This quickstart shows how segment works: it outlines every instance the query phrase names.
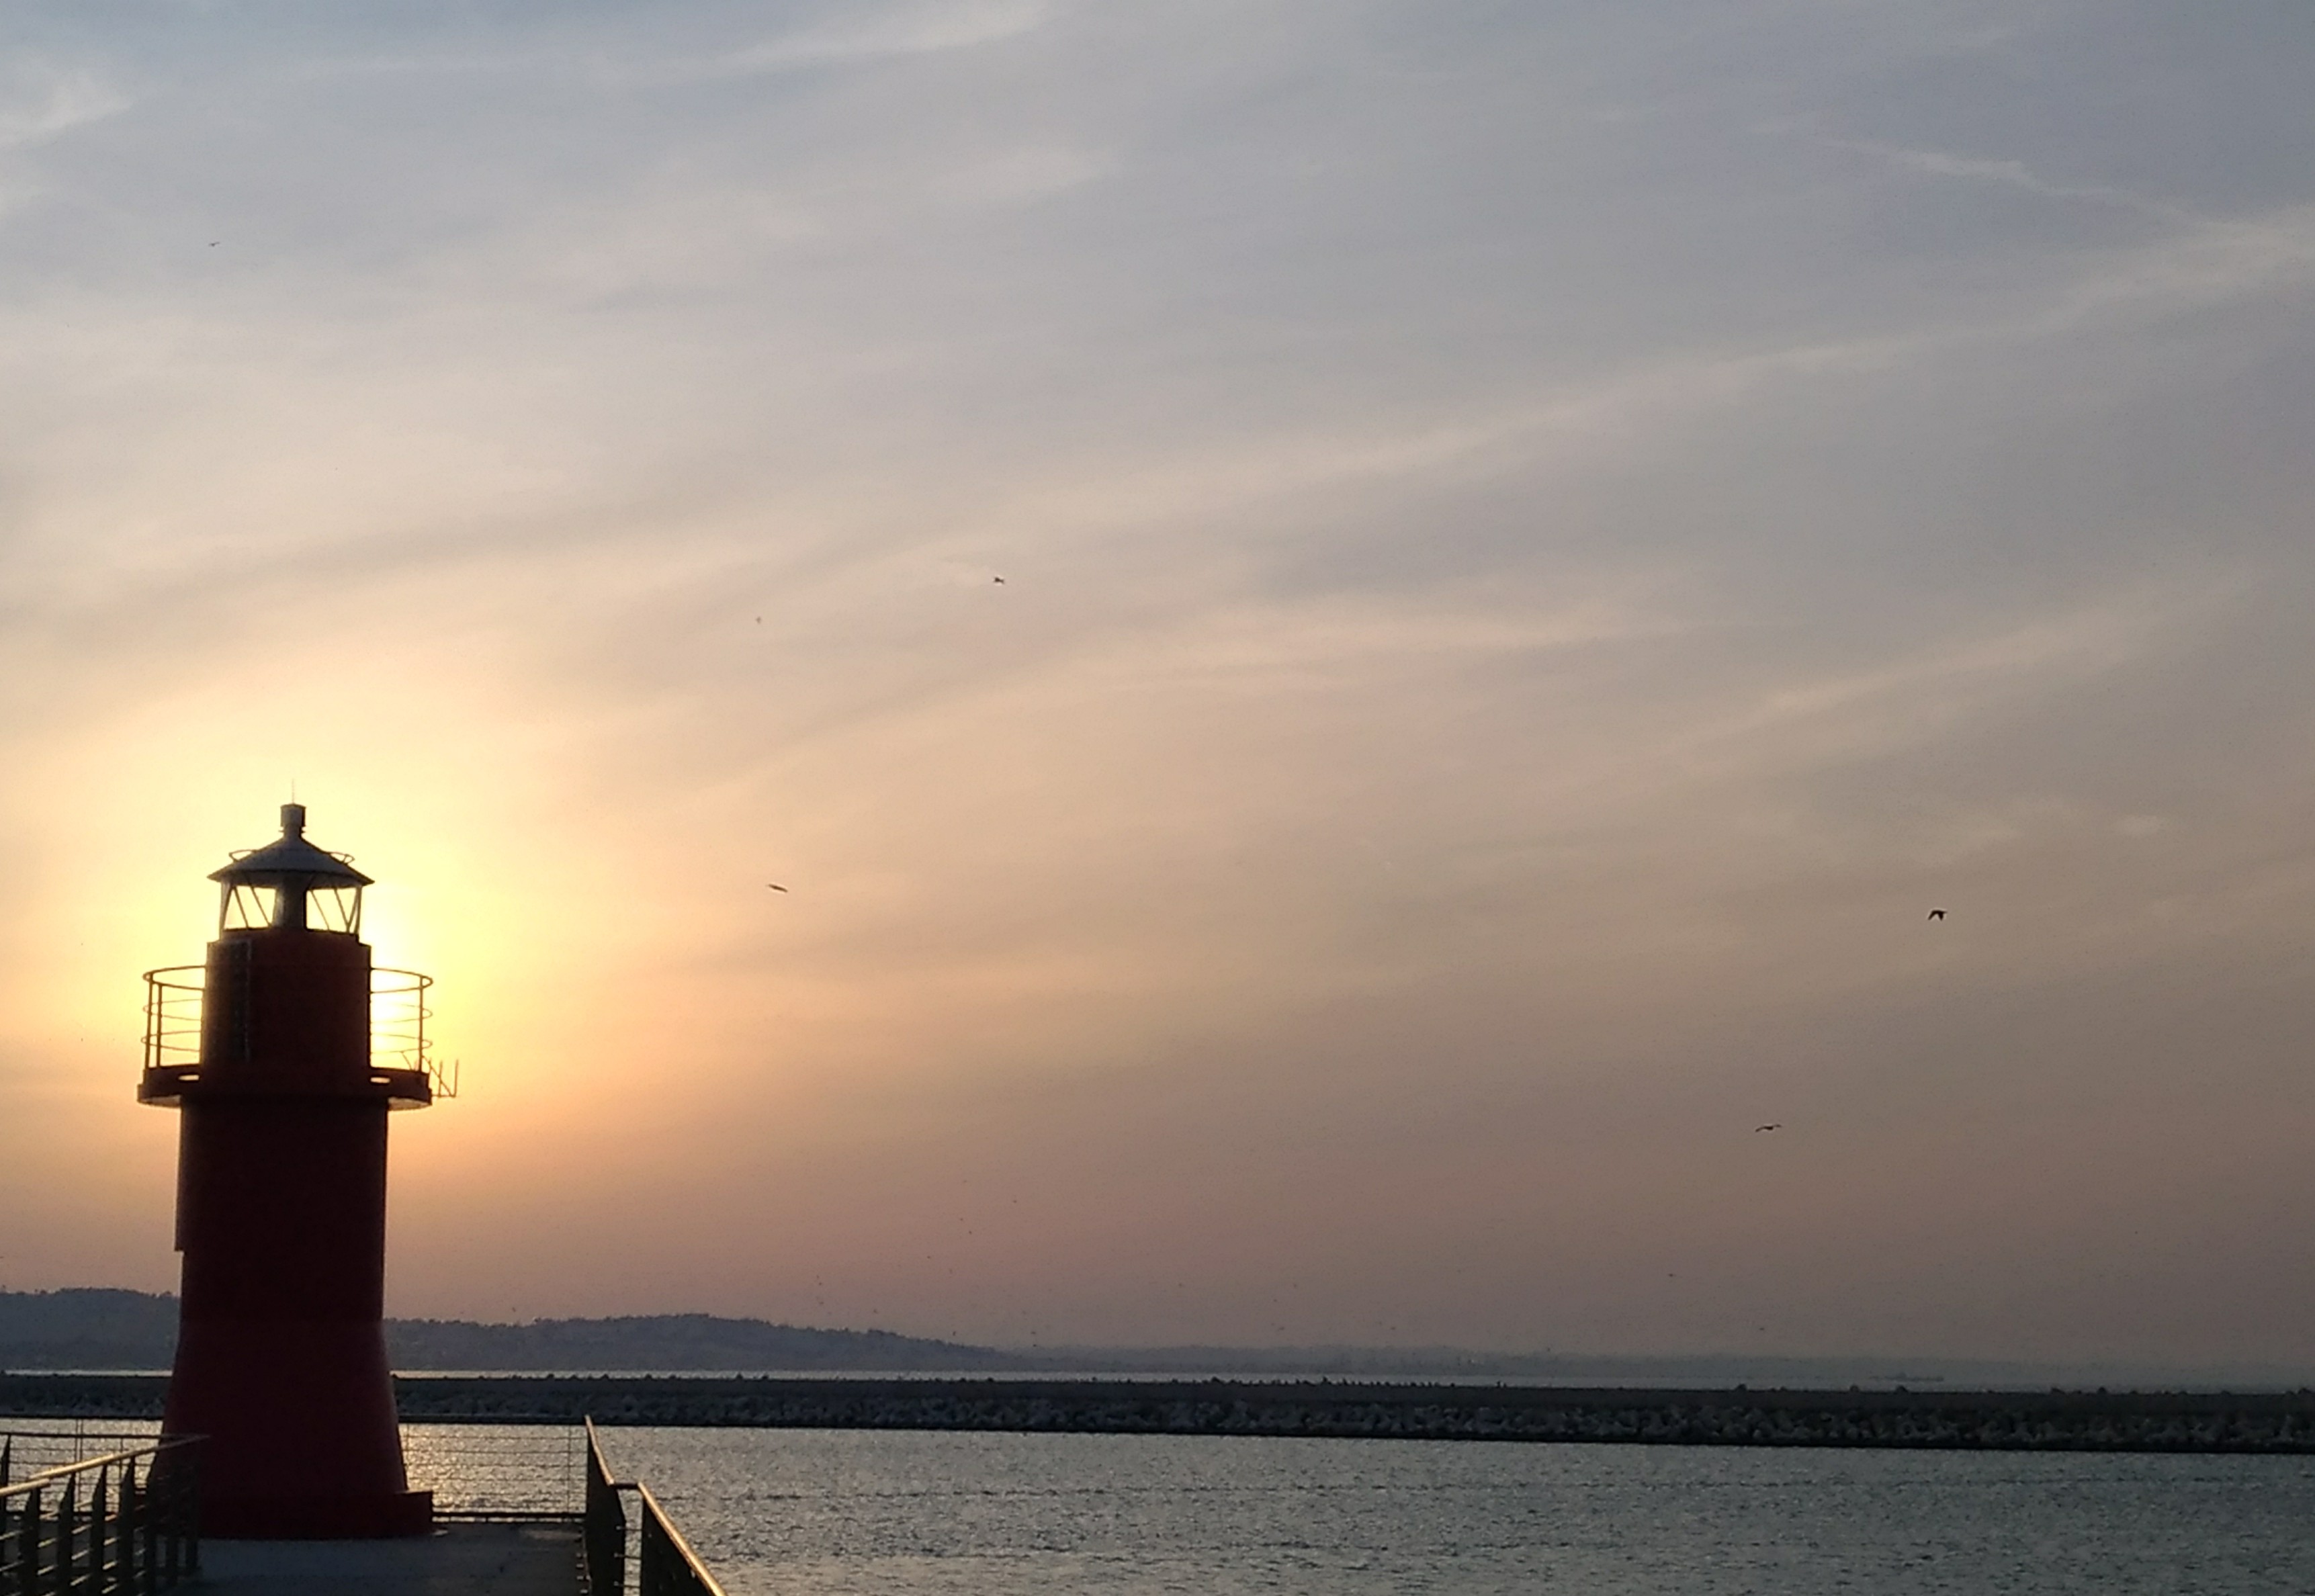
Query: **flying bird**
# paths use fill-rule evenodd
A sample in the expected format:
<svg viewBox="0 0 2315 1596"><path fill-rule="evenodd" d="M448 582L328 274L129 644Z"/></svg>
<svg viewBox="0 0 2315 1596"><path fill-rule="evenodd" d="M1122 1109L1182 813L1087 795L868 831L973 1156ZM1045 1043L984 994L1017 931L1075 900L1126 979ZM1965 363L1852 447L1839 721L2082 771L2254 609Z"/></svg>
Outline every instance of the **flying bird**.
<svg viewBox="0 0 2315 1596"><path fill-rule="evenodd" d="M768 882L765 884L771 890L785 893L788 892L789 889L778 883Z"/></svg>
<svg viewBox="0 0 2315 1596"><path fill-rule="evenodd" d="M1006 579L1001 575L996 575L992 577L993 583L1000 585L1005 584Z"/></svg>
<svg viewBox="0 0 2315 1596"><path fill-rule="evenodd" d="M1942 908L1934 908L1929 911L1928 918L1933 920L1941 920L1947 918L1947 910Z"/></svg>
<svg viewBox="0 0 2315 1596"><path fill-rule="evenodd" d="M1755 1133L1770 1132L1781 1130L1783 1126L1781 1122L1777 1122L1760 1125L1755 1127Z"/></svg>

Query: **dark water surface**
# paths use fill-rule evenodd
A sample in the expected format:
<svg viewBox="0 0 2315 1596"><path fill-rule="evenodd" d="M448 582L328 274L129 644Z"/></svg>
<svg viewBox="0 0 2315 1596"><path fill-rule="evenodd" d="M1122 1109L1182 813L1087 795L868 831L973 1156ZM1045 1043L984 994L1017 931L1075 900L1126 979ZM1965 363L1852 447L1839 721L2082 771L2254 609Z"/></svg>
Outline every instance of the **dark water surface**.
<svg viewBox="0 0 2315 1596"><path fill-rule="evenodd" d="M615 1429L605 1433L616 1467L648 1481L735 1596L1029 1596L1134 1592L1568 1592L1572 1596L1814 1596L1818 1593L2315 1593L2315 1459L1721 1449L1240 1438L767 1430Z"/></svg>
<svg viewBox="0 0 2315 1596"><path fill-rule="evenodd" d="M1297 1596L1564 1592L1570 1596L2253 1596L2315 1594L2315 1458L1761 1449L1069 1434L615 1427L603 1432L615 1468L648 1482L734 1596L1145 1596L1159 1592L1283 1592ZM448 1506L576 1506L582 1444L574 1425L405 1425L412 1476ZM12 1421L20 1469L111 1450L150 1425Z"/></svg>

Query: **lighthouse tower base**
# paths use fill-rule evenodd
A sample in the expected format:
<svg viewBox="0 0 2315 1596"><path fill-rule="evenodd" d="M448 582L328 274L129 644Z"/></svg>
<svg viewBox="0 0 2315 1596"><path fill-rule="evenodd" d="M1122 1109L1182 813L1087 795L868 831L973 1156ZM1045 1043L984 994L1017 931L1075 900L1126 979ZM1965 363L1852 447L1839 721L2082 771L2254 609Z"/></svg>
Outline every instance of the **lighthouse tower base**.
<svg viewBox="0 0 2315 1596"><path fill-rule="evenodd" d="M426 1534L431 1528L430 1494L409 1489L382 1320L387 1105L353 1095L223 1095L221 1086L204 1081L188 1086L181 1112L180 1237L184 1254L179 1337L164 1421L169 1432L204 1436L200 1503L205 1534L242 1538L334 1538ZM359 995L367 997L367 968L356 967Z"/></svg>
<svg viewBox="0 0 2315 1596"><path fill-rule="evenodd" d="M255 1539L367 1538L426 1535L433 1529L431 1492L408 1490L385 1348L377 1324L226 1322L182 1324L164 1425L169 1432L208 1436L202 1457L201 1528L208 1537Z"/></svg>

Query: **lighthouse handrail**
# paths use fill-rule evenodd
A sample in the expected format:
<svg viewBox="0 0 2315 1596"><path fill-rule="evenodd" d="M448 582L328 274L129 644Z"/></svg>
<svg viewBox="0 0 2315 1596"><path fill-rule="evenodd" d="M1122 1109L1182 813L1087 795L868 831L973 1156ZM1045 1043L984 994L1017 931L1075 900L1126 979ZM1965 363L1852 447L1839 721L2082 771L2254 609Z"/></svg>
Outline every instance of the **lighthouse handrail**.
<svg viewBox="0 0 2315 1596"><path fill-rule="evenodd" d="M432 1053L427 1025L434 1012L428 996L434 979L417 971L376 966L371 971L371 1067L396 1068L424 1072L437 1098L457 1096L459 1071L456 1060L446 1063Z"/></svg>
<svg viewBox="0 0 2315 1596"><path fill-rule="evenodd" d="M76 1596L98 1596L167 1589L199 1576L198 1467L200 1437L165 1436L149 1444L45 1469L12 1485L13 1441L0 1436L0 1591L75 1592Z"/></svg>
<svg viewBox="0 0 2315 1596"><path fill-rule="evenodd" d="M196 1062L200 1057L207 966L192 964L147 970L143 976L146 989L143 1064L148 1071L170 1064ZM178 979L188 975L194 977L191 981Z"/></svg>
<svg viewBox="0 0 2315 1596"><path fill-rule="evenodd" d="M419 972L386 967L372 968L370 1047L372 1068L395 1068L423 1072L436 1097L457 1097L460 1073L458 1060L443 1060L434 1054L427 1026L434 1013L429 997L434 978ZM207 966L190 964L148 970L142 975L146 987L142 1066L146 1071L200 1062Z"/></svg>

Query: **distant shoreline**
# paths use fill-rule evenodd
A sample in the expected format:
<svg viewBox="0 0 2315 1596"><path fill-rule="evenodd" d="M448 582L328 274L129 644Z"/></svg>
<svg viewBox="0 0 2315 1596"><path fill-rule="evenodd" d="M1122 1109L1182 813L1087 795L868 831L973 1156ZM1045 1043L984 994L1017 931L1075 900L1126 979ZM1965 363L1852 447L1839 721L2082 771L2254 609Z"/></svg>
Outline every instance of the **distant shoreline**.
<svg viewBox="0 0 2315 1596"><path fill-rule="evenodd" d="M599 1423L690 1427L829 1428L1744 1446L2315 1455L2315 1393L1655 1389L1331 1380L1020 1379L1002 1376L903 1378L439 1375L396 1378L396 1396L405 1423L566 1423L591 1414ZM160 1375L0 1373L0 1417L17 1419L157 1419L165 1379Z"/></svg>
<svg viewBox="0 0 2315 1596"><path fill-rule="evenodd" d="M397 1371L497 1376L511 1374L956 1378L985 1374L1020 1379L1346 1380L1387 1384L1438 1381L1651 1389L1943 1388L1961 1391L2121 1389L2277 1391L2315 1384L2315 1366L2248 1365L2193 1367L1933 1356L1916 1350L1804 1356L1703 1352L1672 1354L1491 1352L1454 1346L1265 1345L1218 1344L985 1346L874 1330L834 1329L690 1313L502 1323L389 1318L384 1326L389 1360ZM28 1293L0 1289L0 1370L85 1374L159 1371L171 1364L179 1309L174 1297L111 1288L71 1288Z"/></svg>

